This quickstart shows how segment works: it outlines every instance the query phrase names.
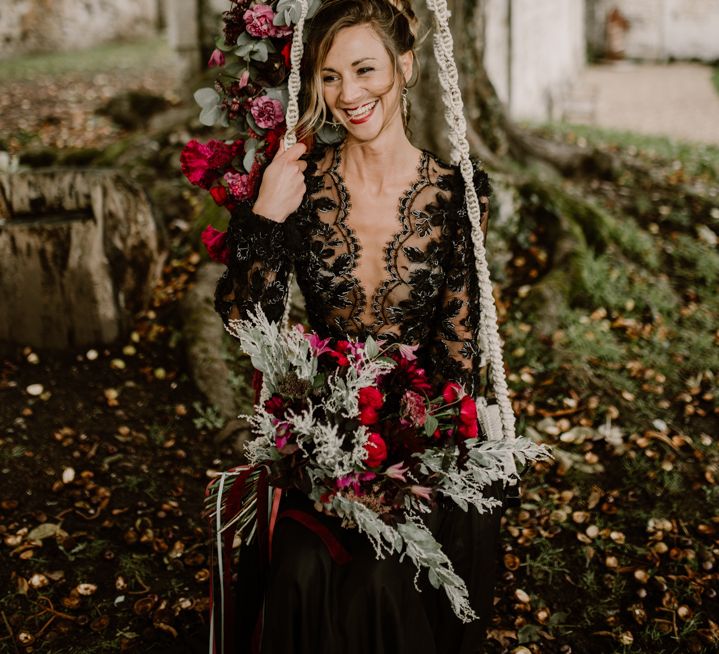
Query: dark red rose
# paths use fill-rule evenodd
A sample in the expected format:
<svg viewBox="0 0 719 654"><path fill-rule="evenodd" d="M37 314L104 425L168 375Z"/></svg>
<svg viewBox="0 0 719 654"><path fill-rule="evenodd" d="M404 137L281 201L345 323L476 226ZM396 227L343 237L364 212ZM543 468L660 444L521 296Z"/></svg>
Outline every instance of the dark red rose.
<svg viewBox="0 0 719 654"><path fill-rule="evenodd" d="M390 355L397 363L395 369L389 373L388 377L392 384L403 388L407 388L421 394L431 392L432 388L431 384L424 369L418 366L416 361L412 361L396 354Z"/></svg>
<svg viewBox="0 0 719 654"><path fill-rule="evenodd" d="M220 231L215 228L211 225L208 225L201 234L201 240L205 247L211 260L228 265L229 261L229 249L226 244L226 232Z"/></svg>
<svg viewBox="0 0 719 654"><path fill-rule="evenodd" d="M274 394L264 403L264 409L269 413L277 417L283 417L285 407L283 398L279 394Z"/></svg>
<svg viewBox="0 0 719 654"><path fill-rule="evenodd" d="M478 437L478 421L476 409L476 405L474 399L467 395L460 399L460 405L457 428L459 435L466 439Z"/></svg>
<svg viewBox="0 0 719 654"><path fill-rule="evenodd" d="M338 340L333 349L329 349L326 354L334 359L338 366L345 367L349 365L349 360L346 354L349 350L349 342L344 340Z"/></svg>
<svg viewBox="0 0 719 654"><path fill-rule="evenodd" d="M449 404L456 402L464 393L462 386L459 383L452 381L446 383L442 391L442 395L445 402Z"/></svg>
<svg viewBox="0 0 719 654"><path fill-rule="evenodd" d="M367 454L364 461L368 468L375 468L382 464L387 459L387 446L383 438L378 433L371 433L365 447Z"/></svg>
<svg viewBox="0 0 719 654"><path fill-rule="evenodd" d="M292 44L290 40L282 47L281 54L284 60L285 66L288 70L291 65L291 46Z"/></svg>
<svg viewBox="0 0 719 654"><path fill-rule="evenodd" d="M269 130L264 137L265 141L265 146L264 151L265 155L268 159L272 159L278 151L284 134L284 130Z"/></svg>
<svg viewBox="0 0 719 654"><path fill-rule="evenodd" d="M218 140L211 140L207 143L203 144L192 138L184 147L180 156L181 169L183 173L192 184L208 190L231 166L233 159L241 153L244 145L242 141L236 141L230 145Z"/></svg>
<svg viewBox="0 0 719 654"><path fill-rule="evenodd" d="M383 404L383 396L380 390L375 387L366 387L359 390L359 400L360 420L361 424L366 425L376 424L379 419L379 411Z"/></svg>

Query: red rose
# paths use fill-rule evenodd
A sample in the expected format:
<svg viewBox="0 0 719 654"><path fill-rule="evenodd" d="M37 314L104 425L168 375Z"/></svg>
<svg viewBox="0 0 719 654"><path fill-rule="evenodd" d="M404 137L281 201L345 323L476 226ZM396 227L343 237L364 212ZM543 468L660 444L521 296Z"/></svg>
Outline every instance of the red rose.
<svg viewBox="0 0 719 654"><path fill-rule="evenodd" d="M269 159L273 158L279 149L283 134L283 130L272 130L267 132L264 138L265 140L265 145L264 154Z"/></svg>
<svg viewBox="0 0 719 654"><path fill-rule="evenodd" d="M449 404L456 402L463 394L463 389L461 385L453 381L451 381L446 383L442 391L442 395L445 402Z"/></svg>
<svg viewBox="0 0 719 654"><path fill-rule="evenodd" d="M181 170L191 184L208 189L229 169L234 158L243 151L244 145L243 141L239 140L230 145L218 140L210 140L205 145L192 138L184 147L180 156Z"/></svg>
<svg viewBox="0 0 719 654"><path fill-rule="evenodd" d="M349 360L346 354L349 350L349 342L344 340L338 340L334 348L327 350L326 354L333 358L339 367L345 367L349 365Z"/></svg>
<svg viewBox="0 0 719 654"><path fill-rule="evenodd" d="M361 424L366 425L376 424L379 419L379 411L383 404L383 396L380 390L375 387L366 387L359 390L359 400L360 420Z"/></svg>
<svg viewBox="0 0 719 654"><path fill-rule="evenodd" d="M201 234L201 239L211 259L214 261L228 265L230 253L226 243L227 232L216 230L212 225L208 225Z"/></svg>
<svg viewBox="0 0 719 654"><path fill-rule="evenodd" d="M461 398L460 403L458 432L464 439L475 438L478 436L478 422L475 401L470 396L466 395Z"/></svg>
<svg viewBox="0 0 719 654"><path fill-rule="evenodd" d="M383 438L378 433L371 433L365 447L367 454L364 461L368 468L375 468L382 464L387 457L387 447Z"/></svg>
<svg viewBox="0 0 719 654"><path fill-rule="evenodd" d="M227 203L228 197L227 189L221 185L211 187L209 191L218 206L223 206Z"/></svg>
<svg viewBox="0 0 719 654"><path fill-rule="evenodd" d="M291 64L291 41L289 41L282 47L281 54L284 60L285 66L286 68L290 68Z"/></svg>
<svg viewBox="0 0 719 654"><path fill-rule="evenodd" d="M284 413L284 402L282 397L278 394L274 394L264 403L264 409L269 413L277 417L282 417Z"/></svg>

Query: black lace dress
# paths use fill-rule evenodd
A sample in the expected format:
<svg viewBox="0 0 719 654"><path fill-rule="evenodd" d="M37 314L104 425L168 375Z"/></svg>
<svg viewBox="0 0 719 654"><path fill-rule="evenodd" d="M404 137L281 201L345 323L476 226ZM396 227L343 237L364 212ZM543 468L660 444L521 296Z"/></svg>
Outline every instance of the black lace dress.
<svg viewBox="0 0 719 654"><path fill-rule="evenodd" d="M437 384L450 379L462 382L470 393L491 398L484 361L477 345L479 318L478 289L468 215L464 203L464 184L459 169L423 149L414 181L399 199L395 222L377 220L379 234L390 225L382 255L383 278L376 288L364 288L359 271L365 257L376 270L379 252L364 248L353 228L350 195L340 172L343 145L322 147L305 156L307 190L300 208L282 224L255 214L247 204L232 214L227 233L231 261L216 286L215 307L224 321L242 317L258 301L270 319L281 319L292 268L303 293L310 327L322 336L367 338L368 334L419 346L417 356ZM409 559L377 559L366 535L339 526L339 520L316 512L306 498L290 491L283 496L274 533L269 571L261 574L256 547L242 546L237 584L239 652L260 651L264 654L462 654L481 652L492 604L501 509L480 516L473 508L466 513L447 501L431 514L429 525L459 574L467 581L472 606L481 619L465 625L454 616L443 590L435 590L420 574L421 593L414 586L415 569ZM487 173L475 164L474 182L482 207L482 229L486 235L490 189ZM504 490L498 483L491 491L504 500Z"/></svg>

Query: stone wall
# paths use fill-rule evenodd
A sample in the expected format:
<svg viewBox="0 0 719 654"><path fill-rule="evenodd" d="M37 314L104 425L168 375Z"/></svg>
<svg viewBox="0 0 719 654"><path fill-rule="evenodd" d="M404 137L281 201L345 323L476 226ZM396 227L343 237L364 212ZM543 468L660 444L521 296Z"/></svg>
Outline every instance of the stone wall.
<svg viewBox="0 0 719 654"><path fill-rule="evenodd" d="M499 95L515 119L555 119L561 116L564 99L586 61L584 2L573 0L488 0L485 61L488 73Z"/></svg>
<svg viewBox="0 0 719 654"><path fill-rule="evenodd" d="M143 38L156 32L159 18L159 0L2 0L0 10L0 58L32 52L52 52L72 50L96 45L113 40Z"/></svg>
<svg viewBox="0 0 719 654"><path fill-rule="evenodd" d="M624 38L624 57L649 60L684 59L696 59L707 61L719 60L719 2L715 0L589 0L597 6L593 14L594 26L590 31L597 50L602 50L606 15L616 7L630 22Z"/></svg>

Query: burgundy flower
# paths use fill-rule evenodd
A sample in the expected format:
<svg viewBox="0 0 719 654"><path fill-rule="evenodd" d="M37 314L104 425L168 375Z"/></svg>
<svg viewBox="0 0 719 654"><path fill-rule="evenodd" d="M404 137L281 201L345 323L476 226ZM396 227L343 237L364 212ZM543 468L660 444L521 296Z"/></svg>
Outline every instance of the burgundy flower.
<svg viewBox="0 0 719 654"><path fill-rule="evenodd" d="M226 172L223 179L227 182L231 195L240 200L250 199L253 194L253 186L251 178L249 174L243 174L231 172Z"/></svg>
<svg viewBox="0 0 719 654"><path fill-rule="evenodd" d="M387 457L387 446L383 438L378 433L371 433L365 447L367 454L364 461L368 468L375 468L381 465Z"/></svg>
<svg viewBox="0 0 719 654"><path fill-rule="evenodd" d="M475 438L478 436L478 421L475 402L472 397L466 395L461 398L460 402L459 417L458 415L459 423L457 429L459 435L466 439Z"/></svg>
<svg viewBox="0 0 719 654"><path fill-rule="evenodd" d="M218 206L225 206L228 200L228 196L227 189L221 185L217 185L209 189L209 191Z"/></svg>
<svg viewBox="0 0 719 654"><path fill-rule="evenodd" d="M180 160L182 172L193 185L208 189L222 176L231 165L235 157L242 152L244 143L240 140L227 144L218 140L210 140L205 145L192 138L181 151Z"/></svg>
<svg viewBox="0 0 719 654"><path fill-rule="evenodd" d="M265 147L264 151L265 155L268 159L272 159L280 148L280 144L284 135L284 130L271 130L266 133L264 138L265 142Z"/></svg>
<svg viewBox="0 0 719 654"><path fill-rule="evenodd" d="M203 231L201 235L201 239L211 259L214 261L228 265L230 253L226 243L226 232L218 230L209 224Z"/></svg>
<svg viewBox="0 0 719 654"><path fill-rule="evenodd" d="M217 67L221 67L225 65L225 55L219 48L215 48L212 53L210 58L208 62L208 67L211 68Z"/></svg>
<svg viewBox="0 0 719 654"><path fill-rule="evenodd" d="M423 397L414 391L409 390L404 393L401 399L400 406L400 423L404 426L413 426L420 427L424 425L426 420L426 404Z"/></svg>
<svg viewBox="0 0 719 654"><path fill-rule="evenodd" d="M382 407L384 399L380 390L375 387L366 387L359 390L359 399L358 403L360 412L360 423L364 425L369 425L376 424L379 419L379 411Z"/></svg>
<svg viewBox="0 0 719 654"><path fill-rule="evenodd" d="M250 111L256 123L260 128L267 129L272 129L280 125L284 122L284 112L283 107L280 101L266 96L260 96L251 101L250 106Z"/></svg>
<svg viewBox="0 0 719 654"><path fill-rule="evenodd" d="M282 47L281 54L284 60L285 66L288 70L291 65L291 41L289 41Z"/></svg>
<svg viewBox="0 0 719 654"><path fill-rule="evenodd" d="M403 357L399 356L395 353L390 356L397 362L397 366L389 373L382 378L393 387L408 388L418 393L429 393L432 389L425 370L419 367L415 361L410 361Z"/></svg>
<svg viewBox="0 0 719 654"><path fill-rule="evenodd" d="M264 409L269 413L277 417L283 417L285 407L283 398L277 394L273 394L269 399L265 401L264 405Z"/></svg>

